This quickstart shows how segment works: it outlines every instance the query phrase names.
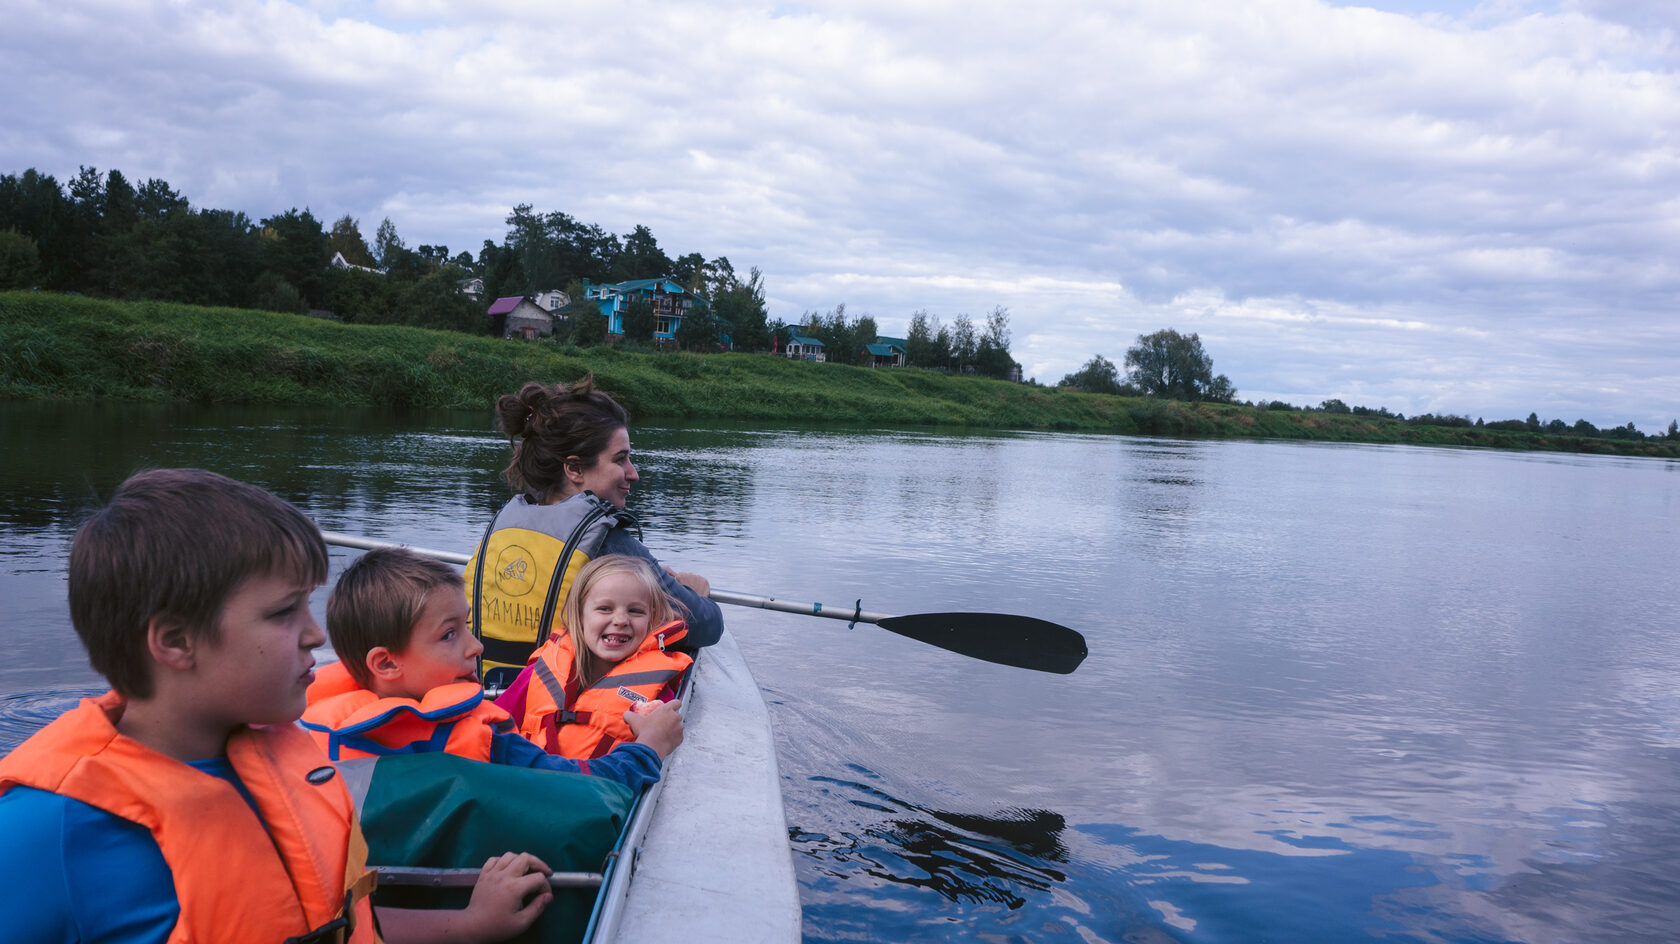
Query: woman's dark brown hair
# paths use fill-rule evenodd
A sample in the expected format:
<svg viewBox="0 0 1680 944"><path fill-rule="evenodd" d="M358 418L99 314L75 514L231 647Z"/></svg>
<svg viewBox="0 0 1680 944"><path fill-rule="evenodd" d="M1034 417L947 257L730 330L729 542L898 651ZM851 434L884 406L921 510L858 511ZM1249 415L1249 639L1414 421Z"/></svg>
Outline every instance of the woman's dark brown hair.
<svg viewBox="0 0 1680 944"><path fill-rule="evenodd" d="M591 468L608 445L615 430L629 427L629 413L608 395L595 389L592 372L571 385L528 382L515 394L501 396L495 404L499 428L512 440L512 458L501 475L511 488L539 504L558 500L565 492L567 466L579 470Z"/></svg>

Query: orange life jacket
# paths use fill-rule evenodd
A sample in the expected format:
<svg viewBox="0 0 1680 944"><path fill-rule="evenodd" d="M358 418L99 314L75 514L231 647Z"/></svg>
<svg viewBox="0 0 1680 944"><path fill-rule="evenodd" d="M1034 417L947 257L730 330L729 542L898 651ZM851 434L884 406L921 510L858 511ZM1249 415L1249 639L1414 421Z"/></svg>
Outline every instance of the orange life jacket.
<svg viewBox="0 0 1680 944"><path fill-rule="evenodd" d="M531 664L537 684L530 684L519 732L551 753L582 760L603 756L618 744L635 739L621 715L635 703L654 700L694 662L690 655L665 650L686 635L686 624L679 619L647 635L635 653L624 659L588 688L580 690L570 633L556 630L532 657Z"/></svg>
<svg viewBox="0 0 1680 944"><path fill-rule="evenodd" d="M381 697L357 684L341 661L319 668L307 694L308 705L300 721L332 761L373 756L441 751L480 761L490 761L493 733L514 729L508 712L485 700L483 686L465 681L436 687L419 700L403 697Z"/></svg>
<svg viewBox="0 0 1680 944"><path fill-rule="evenodd" d="M376 875L365 868L367 851L345 784L307 734L292 724L241 728L227 742L227 757L256 805L256 815L234 784L162 754L116 730L126 704L115 692L82 702L27 740L0 763L0 792L20 784L75 799L149 829L171 871L180 914L168 940L172 944L192 942L378 942L369 899Z"/></svg>

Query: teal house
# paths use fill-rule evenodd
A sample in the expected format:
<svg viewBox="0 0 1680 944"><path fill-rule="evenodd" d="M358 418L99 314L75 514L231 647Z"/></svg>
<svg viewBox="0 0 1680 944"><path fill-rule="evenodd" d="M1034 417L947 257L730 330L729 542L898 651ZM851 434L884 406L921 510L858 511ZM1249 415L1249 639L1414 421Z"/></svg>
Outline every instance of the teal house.
<svg viewBox="0 0 1680 944"><path fill-rule="evenodd" d="M708 305L704 298L688 291L670 278L651 278L614 283L594 283L584 280L585 298L596 303L608 322L608 336L622 336L624 332L623 317L626 308L635 301L644 300L651 304L655 317L654 341L673 341L683 318L704 314Z"/></svg>
<svg viewBox="0 0 1680 944"><path fill-rule="evenodd" d="M902 367L906 365L906 339L878 336L876 342L864 345L862 365L872 367Z"/></svg>

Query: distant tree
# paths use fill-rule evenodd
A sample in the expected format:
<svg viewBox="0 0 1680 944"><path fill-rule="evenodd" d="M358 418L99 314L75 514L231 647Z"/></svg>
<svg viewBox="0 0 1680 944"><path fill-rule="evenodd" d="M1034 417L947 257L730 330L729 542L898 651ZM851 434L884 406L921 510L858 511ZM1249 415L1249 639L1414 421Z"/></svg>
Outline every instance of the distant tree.
<svg viewBox="0 0 1680 944"><path fill-rule="evenodd" d="M977 353L978 337L972 321L967 314L959 314L953 321L950 343L950 355L958 372L963 372L973 365Z"/></svg>
<svg viewBox="0 0 1680 944"><path fill-rule="evenodd" d="M329 234L330 251L343 254L344 259L350 264L372 268L377 267L377 262L359 230L358 221L346 214L334 223Z"/></svg>
<svg viewBox="0 0 1680 944"><path fill-rule="evenodd" d="M683 315L678 322L674 335L674 339L681 350L714 351L719 338L719 321L711 309L700 306L696 306Z"/></svg>
<svg viewBox="0 0 1680 944"><path fill-rule="evenodd" d="M266 270L259 275L253 287L253 295L252 304L258 309L298 314L305 314L309 308L300 292L282 277L272 270Z"/></svg>
<svg viewBox="0 0 1680 944"><path fill-rule="evenodd" d="M151 178L138 189L135 198L136 211L141 218L162 221L188 213L191 209L188 201L161 179Z"/></svg>
<svg viewBox="0 0 1680 944"><path fill-rule="evenodd" d="M859 349L879 342L879 336L878 325L872 315L865 313L851 326L852 334L851 343ZM858 359L860 363L864 362L864 356L860 349Z"/></svg>
<svg viewBox="0 0 1680 944"><path fill-rule="evenodd" d="M1541 428L1541 423L1537 413L1531 412L1528 416L1524 424L1528 430L1538 432Z"/></svg>
<svg viewBox="0 0 1680 944"><path fill-rule="evenodd" d="M1680 439L1680 420L1672 419L1667 431L1667 438L1672 439Z"/></svg>
<svg viewBox="0 0 1680 944"><path fill-rule="evenodd" d="M1603 430L1602 434L1607 438L1623 440L1644 440L1644 434L1639 431L1634 423L1630 421L1625 426L1613 427Z"/></svg>
<svg viewBox="0 0 1680 944"><path fill-rule="evenodd" d="M670 273L671 277L689 292L711 298L711 293L705 277L705 260L703 255L697 252L684 255L673 261Z"/></svg>
<svg viewBox="0 0 1680 944"><path fill-rule="evenodd" d="M1601 433L1596 426L1583 418L1584 419L1578 419L1571 429L1575 434L1585 436L1597 436Z"/></svg>
<svg viewBox="0 0 1680 944"><path fill-rule="evenodd" d="M603 315L598 302L585 298L585 291L581 280L573 280L566 289L570 301L564 311L568 331L570 335L569 342L581 347L598 346L606 342L608 330L607 317Z"/></svg>
<svg viewBox="0 0 1680 944"><path fill-rule="evenodd" d="M1173 399L1193 401L1206 399L1227 401L1236 397L1228 379L1213 375L1211 357L1204 351L1197 334L1183 335L1172 329L1164 329L1148 335L1140 335L1135 346L1128 350L1125 361L1132 382L1147 395Z"/></svg>
<svg viewBox="0 0 1680 944"><path fill-rule="evenodd" d="M50 175L43 175L32 168L19 175L0 175L0 229L14 229L35 243L39 261L38 283L43 287L56 289L66 287L64 273L67 266L65 247L72 211L69 201L55 178Z"/></svg>
<svg viewBox="0 0 1680 944"><path fill-rule="evenodd" d="M325 307L347 323L380 324L401 323L391 283L382 275L357 269L335 269L328 273Z"/></svg>
<svg viewBox="0 0 1680 944"><path fill-rule="evenodd" d="M1100 354L1096 354L1079 370L1065 376L1057 386L1074 387L1086 392L1114 394L1120 394L1126 392L1115 364Z"/></svg>
<svg viewBox="0 0 1680 944"><path fill-rule="evenodd" d="M294 289L310 307L321 307L325 302L327 270L331 255L329 237L307 208L300 212L294 208L283 214L262 220L264 244L264 265Z"/></svg>
<svg viewBox="0 0 1680 944"><path fill-rule="evenodd" d="M863 361L863 345L875 342L878 337L876 321L868 313L858 318L847 316L845 303L841 303L827 313L805 311L800 333L823 342L827 362L856 365Z"/></svg>
<svg viewBox="0 0 1680 944"><path fill-rule="evenodd" d="M987 316L985 328L976 345L975 368L980 375L1001 379L1009 377L1016 365L1009 351L1010 337L1008 309L997 305Z"/></svg>
<svg viewBox="0 0 1680 944"><path fill-rule="evenodd" d="M751 269L747 280L743 282L736 278L726 259L719 259L727 272L726 283L711 283L711 309L717 320L718 329L729 336L734 349L746 351L767 350L770 346L770 330L765 302L763 274L756 266Z"/></svg>
<svg viewBox="0 0 1680 944"><path fill-rule="evenodd" d="M0 230L0 289L15 289L32 287L40 270L40 258L35 242L15 229Z"/></svg>
<svg viewBox="0 0 1680 944"><path fill-rule="evenodd" d="M373 250L379 266L389 269L401 261L400 254L408 251L393 222L388 217L383 219L377 230Z"/></svg>
<svg viewBox="0 0 1680 944"><path fill-rule="evenodd" d="M923 309L912 314L906 338L906 361L909 366L926 367L934 367L943 366L941 360L937 358L932 329L928 313Z"/></svg>
<svg viewBox="0 0 1680 944"><path fill-rule="evenodd" d="M656 314L652 305L648 300L639 298L626 305L622 318L623 335L627 341L643 344L651 344L656 326Z"/></svg>
<svg viewBox="0 0 1680 944"><path fill-rule="evenodd" d="M742 283L729 259L723 255L703 264L698 273L701 294L714 299L723 292L733 287L752 282L751 275L747 283ZM750 272L757 273L758 269L754 268ZM762 274L757 277L762 281Z"/></svg>
<svg viewBox="0 0 1680 944"><path fill-rule="evenodd" d="M651 231L645 226L637 225L631 234L624 237L622 249L613 262L613 281L620 281L669 276L674 268L672 261L660 248Z"/></svg>
<svg viewBox="0 0 1680 944"><path fill-rule="evenodd" d="M1329 413L1351 413L1352 411L1345 402L1337 398L1333 398L1322 401L1319 408L1321 411Z"/></svg>
<svg viewBox="0 0 1680 944"><path fill-rule="evenodd" d="M452 266L435 268L413 281L392 283L396 290L395 308L402 323L422 327L479 334L488 332L490 317L485 306L458 291L458 283L466 274ZM370 273L359 273L378 278Z"/></svg>
<svg viewBox="0 0 1680 944"><path fill-rule="evenodd" d="M489 240L485 240L478 259L476 270L484 281L486 300L526 293L525 287L526 281L524 270L518 254L511 249L500 246Z"/></svg>

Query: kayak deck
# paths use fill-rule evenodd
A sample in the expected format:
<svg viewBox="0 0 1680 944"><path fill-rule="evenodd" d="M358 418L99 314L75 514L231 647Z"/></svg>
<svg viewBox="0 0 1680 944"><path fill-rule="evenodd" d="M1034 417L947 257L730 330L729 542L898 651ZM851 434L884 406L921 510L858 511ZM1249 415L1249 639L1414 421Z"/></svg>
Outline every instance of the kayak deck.
<svg viewBox="0 0 1680 944"><path fill-rule="evenodd" d="M639 847L627 852L633 876L616 928L600 928L610 935L597 940L641 944L654 940L681 940L690 944L713 942L795 942L801 938L801 919L797 885L782 804L780 781L767 707L735 641L727 630L717 644L706 649L695 667L691 700L685 710L685 740L665 764L658 801Z"/></svg>

